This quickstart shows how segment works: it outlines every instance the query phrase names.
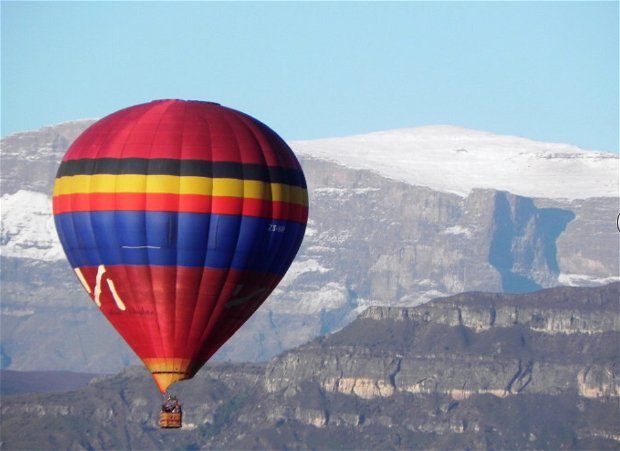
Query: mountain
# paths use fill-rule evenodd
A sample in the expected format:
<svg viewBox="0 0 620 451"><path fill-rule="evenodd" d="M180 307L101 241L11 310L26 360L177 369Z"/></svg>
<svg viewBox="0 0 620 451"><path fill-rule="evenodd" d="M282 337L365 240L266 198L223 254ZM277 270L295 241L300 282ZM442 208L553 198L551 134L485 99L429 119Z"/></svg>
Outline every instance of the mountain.
<svg viewBox="0 0 620 451"><path fill-rule="evenodd" d="M399 130L345 138L291 143L301 160L308 181L310 201L310 220L302 248L286 277L267 302L216 356L215 360L262 361L318 336L343 328L369 305L414 306L435 298L465 291L526 292L559 285L596 286L619 279L619 244L614 222L618 209L618 155L584 151L569 145L543 143L452 127L441 126ZM1 367L16 370L69 370L94 373L115 372L138 360L101 316L69 269L55 234L51 212L51 191L58 164L70 142L93 121L77 121L9 136L2 140L2 233L0 237L2 308Z"/></svg>
<svg viewBox="0 0 620 451"><path fill-rule="evenodd" d="M620 319L617 314L620 295L620 283L590 288L553 288L527 294L467 293L434 300L418 307L370 307L343 329L284 353L267 363L210 363L192 380L175 384L174 389L184 404L184 428L170 432L156 428L160 396L149 374L140 367L131 367L116 375L95 379L86 388L64 393L5 396L2 401L2 448L11 449L483 449L618 449L620 442L620 379Z"/></svg>
<svg viewBox="0 0 620 451"><path fill-rule="evenodd" d="M353 169L373 171L387 178L404 182L413 185L428 187L436 191L452 193L465 197L475 189L492 189L535 198L558 198L577 199L618 196L618 156L607 152L585 151L573 145L539 142L519 137L497 135L492 133L451 126L428 126L409 129L400 129L347 137L296 142L292 143L294 150L300 155L334 162Z"/></svg>
<svg viewBox="0 0 620 451"><path fill-rule="evenodd" d="M73 390L87 386L89 382L100 375L62 371L24 371L0 370L0 394L3 396L24 393L47 393L67 391Z"/></svg>

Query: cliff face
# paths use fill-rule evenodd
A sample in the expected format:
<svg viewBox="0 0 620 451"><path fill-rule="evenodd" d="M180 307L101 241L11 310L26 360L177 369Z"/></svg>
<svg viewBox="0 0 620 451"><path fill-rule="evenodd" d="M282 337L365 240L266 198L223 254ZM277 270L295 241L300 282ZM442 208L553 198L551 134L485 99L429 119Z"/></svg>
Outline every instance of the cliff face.
<svg viewBox="0 0 620 451"><path fill-rule="evenodd" d="M620 317L614 313L619 304L613 300L614 287L617 291L618 284L610 284L605 291L598 292L586 289L570 288L560 288L536 292L521 296L495 293L469 293L436 299L426 305L413 308L372 307L360 314L360 319L403 321L411 321L417 324L434 323L453 327L464 326L477 332L490 330L494 328L508 328L519 325L537 332L548 334L594 334L620 330Z"/></svg>
<svg viewBox="0 0 620 451"><path fill-rule="evenodd" d="M367 171L356 171L324 161L309 159L303 162L311 192L311 227L317 232L306 237L309 254L318 246L329 247L339 246L339 252L331 257L357 262L364 275L367 271L365 265L370 265L371 281L367 284L356 281L355 290L364 298L396 302L414 301L432 290L444 293L452 293L475 290L517 292L531 291L535 288L555 286L575 277L590 275L591 279L617 277L618 263L612 251L617 250L616 231L609 227L608 213L616 209L617 198L594 198L582 200L536 199L488 189L474 189L465 197L387 179ZM597 272L605 267L608 272Z"/></svg>
<svg viewBox="0 0 620 451"><path fill-rule="evenodd" d="M345 326L361 311L371 305L416 306L433 298L465 291L524 292L561 285L595 286L618 279L620 250L614 223L618 197L590 198L577 200L532 198L492 189L475 189L463 196L402 182L369 171L352 169L321 159L306 157L301 160L309 184L310 220L302 248L284 280L266 302L215 358L220 360L259 361ZM2 317L1 367L18 370L54 369L97 372L116 371L137 360L90 301L70 269L59 246L51 215L51 190L58 164L69 144L90 122L80 121L13 135L2 139L2 216L1 255ZM531 165L547 164L535 152L531 152ZM457 162L466 165L467 153L460 152ZM465 179L476 181L476 174L467 174ZM582 168L580 180L590 173ZM618 180L604 180L600 183L613 184Z"/></svg>
<svg viewBox="0 0 620 451"><path fill-rule="evenodd" d="M184 429L172 433L156 428L159 395L146 370L135 367L91 383L89 387L67 394L4 396L2 405L3 445L10 449L38 448L261 449L404 449L491 448L514 449L617 449L620 442L619 376L620 364L620 327L617 316L620 296L620 283L597 288L556 288L523 295L469 293L436 300L414 308L373 307L342 330L285 353L266 364L209 364L192 380L175 385L174 390L184 402Z"/></svg>
<svg viewBox="0 0 620 451"><path fill-rule="evenodd" d="M620 319L617 314L620 296L620 284L613 284L599 290L557 288L521 296L480 293L470 293L433 301L415 308L374 307L365 311L358 320L338 333L286 354L271 363L267 370L266 390L273 392L290 388L308 379L316 381L325 391L352 394L367 399L392 396L397 392L446 394L457 400L484 393L504 397L524 392L553 394L572 389L583 397L620 396L620 386L616 378L618 370ZM351 354L356 356L354 366L347 356Z"/></svg>

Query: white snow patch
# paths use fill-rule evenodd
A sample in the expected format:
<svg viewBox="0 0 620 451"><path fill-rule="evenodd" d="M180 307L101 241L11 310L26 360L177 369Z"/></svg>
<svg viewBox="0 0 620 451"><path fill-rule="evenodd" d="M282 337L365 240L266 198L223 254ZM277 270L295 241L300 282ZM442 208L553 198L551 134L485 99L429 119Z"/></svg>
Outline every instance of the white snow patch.
<svg viewBox="0 0 620 451"><path fill-rule="evenodd" d="M345 306L347 302L347 290L343 285L335 282L329 282L322 286L316 291L306 291L299 293L299 302L295 303L291 305L295 313L303 313L310 314L317 313L321 311L328 311L337 309Z"/></svg>
<svg viewBox="0 0 620 451"><path fill-rule="evenodd" d="M65 258L61 245L56 234L52 212L52 201L50 196L42 193L24 190L20 190L13 194L6 194L2 196L0 204L2 227L0 238L0 252L6 257L33 259L49 261L61 260Z"/></svg>
<svg viewBox="0 0 620 451"><path fill-rule="evenodd" d="M352 195L351 190L343 188L327 187L317 188L312 191L312 195L316 197L323 198L328 198L332 201L335 201L342 204L349 199Z"/></svg>
<svg viewBox="0 0 620 451"><path fill-rule="evenodd" d="M289 286L292 283L301 275L306 273L315 272L322 274L330 271L330 269L323 266L315 259L302 260L304 261L295 260L291 265L285 275L281 281L278 286L282 288Z"/></svg>
<svg viewBox="0 0 620 451"><path fill-rule="evenodd" d="M351 236L351 232L347 230L336 230L330 229L323 232L318 236L319 241L323 244L329 244L340 245L347 241Z"/></svg>
<svg viewBox="0 0 620 451"><path fill-rule="evenodd" d="M498 135L491 133L450 126L430 126L408 129L402 129L354 136L306 141L295 141L290 143L295 152L302 156L330 161L355 169L369 170L391 179L465 196L475 188L497 189L532 197L579 199L602 196L617 197L619 193L619 182L620 156L608 152L587 151L571 145L539 142L519 137Z"/></svg>
<svg viewBox="0 0 620 451"><path fill-rule="evenodd" d="M367 194L367 193L380 191L380 188L372 187L367 187L365 188L354 188L352 191L356 194L358 195L363 194Z"/></svg>
<svg viewBox="0 0 620 451"><path fill-rule="evenodd" d="M325 187L320 187L322 188L317 188L312 191L315 195L322 195L336 197L349 197L352 195L360 195L367 194L371 192L375 192L380 190L380 188L371 187L359 188L353 188L349 189L347 188Z"/></svg>
<svg viewBox="0 0 620 451"><path fill-rule="evenodd" d="M279 287L274 291L274 295L269 301L268 307L279 313L287 314L316 314L325 311L335 310L346 306L347 302L347 290L344 285L336 282L329 282L321 286L310 290L306 288L296 291L287 291L284 297L280 296L285 293Z"/></svg>
<svg viewBox="0 0 620 451"><path fill-rule="evenodd" d="M314 193L320 195L330 195L341 196L346 194L349 190L348 190L344 188L326 187L321 187L323 188L317 188L313 190Z"/></svg>
<svg viewBox="0 0 620 451"><path fill-rule="evenodd" d="M457 225L448 228L442 231L441 233L445 234L458 235L464 235L467 237L471 237L472 233L471 230L468 229L464 227Z"/></svg>
<svg viewBox="0 0 620 451"><path fill-rule="evenodd" d="M379 300L359 298L357 300L357 306L355 309L357 316L369 307L415 307L426 303L436 298L448 296L450 294L434 289L428 289L430 290L418 292L412 295L404 296L396 301L387 302L384 300Z"/></svg>
<svg viewBox="0 0 620 451"><path fill-rule="evenodd" d="M21 317L30 316L34 314L36 312L32 309L24 308L14 308L4 307L0 310L0 314L4 316Z"/></svg>
<svg viewBox="0 0 620 451"><path fill-rule="evenodd" d="M430 289L421 293L416 293L415 295L405 296L399 299L398 305L405 307L413 307L421 305L426 303L434 299L447 296L451 293L446 293L439 290L434 289Z"/></svg>
<svg viewBox="0 0 620 451"><path fill-rule="evenodd" d="M361 298L357 298L356 303L357 301L357 306L355 310L358 314L360 313L369 307L377 306L378 307L386 306L386 301L384 300L371 299Z"/></svg>
<svg viewBox="0 0 620 451"><path fill-rule="evenodd" d="M306 227L305 232L305 233L304 237L311 237L316 235L317 231L316 229L310 227Z"/></svg>
<svg viewBox="0 0 620 451"><path fill-rule="evenodd" d="M560 285L571 286L599 286L604 285L618 281L620 281L620 276L612 277L600 278L588 275L578 274L573 274L561 273L558 277L558 282Z"/></svg>
<svg viewBox="0 0 620 451"><path fill-rule="evenodd" d="M316 246L309 246L307 249L307 253L310 254L317 254L332 253L336 252L336 248L318 245L314 245Z"/></svg>

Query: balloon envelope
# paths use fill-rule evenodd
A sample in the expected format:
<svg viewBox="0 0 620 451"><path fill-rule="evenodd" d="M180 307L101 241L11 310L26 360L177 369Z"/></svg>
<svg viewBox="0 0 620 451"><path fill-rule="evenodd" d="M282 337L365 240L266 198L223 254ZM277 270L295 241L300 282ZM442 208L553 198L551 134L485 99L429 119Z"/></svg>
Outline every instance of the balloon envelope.
<svg viewBox="0 0 620 451"><path fill-rule="evenodd" d="M113 113L90 126L69 148L60 165L54 188L53 205L56 228L68 259L81 283L101 311L150 370L163 393L172 382L192 377L200 368L255 311L278 284L293 260L302 242L308 215L307 187L299 162L284 141L264 124L243 113L211 103L194 101L164 100L135 106Z"/></svg>

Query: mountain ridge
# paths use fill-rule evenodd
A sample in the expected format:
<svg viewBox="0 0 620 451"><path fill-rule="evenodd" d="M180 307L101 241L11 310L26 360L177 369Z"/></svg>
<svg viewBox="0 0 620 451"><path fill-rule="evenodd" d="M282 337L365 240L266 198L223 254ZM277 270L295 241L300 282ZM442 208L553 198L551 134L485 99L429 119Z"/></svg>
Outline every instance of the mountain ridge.
<svg viewBox="0 0 620 451"><path fill-rule="evenodd" d="M436 190L466 196L474 189L481 188L503 190L523 196L575 199L594 197L617 196L619 192L617 174L620 167L620 157L615 154L598 151L588 151L569 144L546 143L520 137L502 135L452 126L427 126L376 132L345 137L291 142L291 146L300 156L325 159L355 169L371 170L383 176L415 185L429 187ZM557 187L557 176L560 172L569 186ZM592 180L605 181L602 185L593 183Z"/></svg>
<svg viewBox="0 0 620 451"><path fill-rule="evenodd" d="M617 311L620 283L592 288L556 287L528 294L464 293L411 308L374 307L340 331L317 339L261 363L209 363L191 380L177 383L172 388L184 404L184 429L172 432L156 428L160 396L147 370L134 365L118 374L94 379L87 387L67 393L15 395L2 398L3 445L10 449L81 449L85 448L162 449L482 449L617 449L620 440L619 381L620 324L607 321ZM559 333L550 325L564 323L558 315L576 318ZM503 321L500 307L513 312L519 322ZM489 311L491 306L497 307L495 320Z"/></svg>
<svg viewBox="0 0 620 451"><path fill-rule="evenodd" d="M465 291L527 291L560 285L599 285L619 279L618 242L615 221L618 197L565 200L526 197L492 189L475 189L465 197L390 179L370 170L357 170L300 154L309 189L310 217L303 245L290 270L270 298L214 358L224 360L264 360L312 338L344 327L363 309L372 305L412 306L439 297ZM2 338L0 352L2 368L28 370L40 369L97 372L115 371L136 360L134 353L124 345L83 290L61 252L51 216L51 190L60 159L73 138L89 124L77 122L2 140L2 233L0 237L2 306Z"/></svg>

